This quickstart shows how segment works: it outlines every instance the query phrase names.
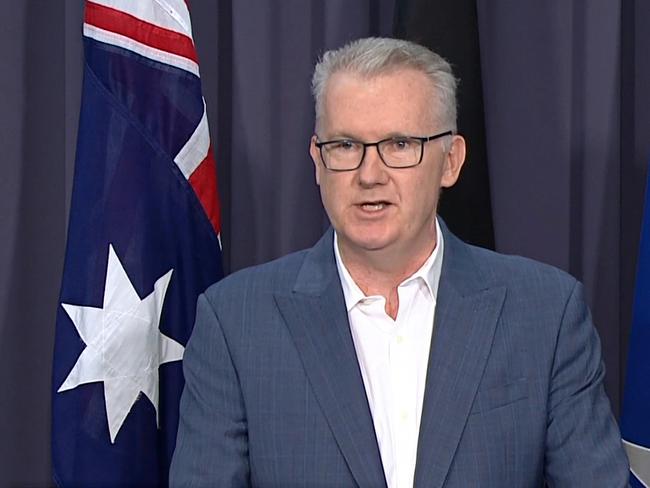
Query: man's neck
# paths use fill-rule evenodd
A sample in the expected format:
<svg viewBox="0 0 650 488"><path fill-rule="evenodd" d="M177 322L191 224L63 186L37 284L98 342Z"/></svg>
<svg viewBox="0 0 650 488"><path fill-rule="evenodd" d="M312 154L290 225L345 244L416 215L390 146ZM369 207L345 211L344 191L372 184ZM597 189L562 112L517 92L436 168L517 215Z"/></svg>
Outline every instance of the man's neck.
<svg viewBox="0 0 650 488"><path fill-rule="evenodd" d="M376 251L356 251L348 248L339 242L339 251L342 261L351 277L364 294L368 296L375 295L383 296L386 301L385 312L395 320L399 309L399 297L397 291L398 286L406 279L422 267L435 248L437 239L435 234L427 246L421 246L419 250L408 252L385 249Z"/></svg>

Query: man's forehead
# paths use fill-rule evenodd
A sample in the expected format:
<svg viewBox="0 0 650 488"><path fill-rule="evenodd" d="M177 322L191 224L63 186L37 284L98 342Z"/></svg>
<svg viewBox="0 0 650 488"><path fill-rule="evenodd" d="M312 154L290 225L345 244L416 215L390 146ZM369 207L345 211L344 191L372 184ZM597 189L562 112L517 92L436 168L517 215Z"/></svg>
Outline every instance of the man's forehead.
<svg viewBox="0 0 650 488"><path fill-rule="evenodd" d="M385 107L393 107L390 116L407 113L413 117L417 113L420 120L422 116L428 119L433 118L433 123L438 119L435 108L437 105L433 83L424 72L410 68L396 68L385 72L375 73L369 75L352 71L339 71L333 74L328 81L323 94L323 109L321 115L321 120L317 120L317 126L329 125L335 120L339 122L350 122L350 117L356 119L366 111L379 111Z"/></svg>

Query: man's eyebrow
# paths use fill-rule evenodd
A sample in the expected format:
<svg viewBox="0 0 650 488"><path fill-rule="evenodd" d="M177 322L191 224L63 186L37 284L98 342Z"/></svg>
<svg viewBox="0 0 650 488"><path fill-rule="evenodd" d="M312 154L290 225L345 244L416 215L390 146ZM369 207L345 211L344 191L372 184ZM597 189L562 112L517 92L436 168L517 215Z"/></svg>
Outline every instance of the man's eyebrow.
<svg viewBox="0 0 650 488"><path fill-rule="evenodd" d="M406 133L402 131L392 131L383 135L378 139L374 139L373 141L365 140L362 138L353 135L347 132L334 132L329 136L328 136L327 140L351 140L361 142L373 142L395 138L414 137L413 135Z"/></svg>
<svg viewBox="0 0 650 488"><path fill-rule="evenodd" d="M402 138L407 137L411 137L413 136L402 131L398 132L397 131L393 131L388 133L382 137L382 141L383 139Z"/></svg>
<svg viewBox="0 0 650 488"><path fill-rule="evenodd" d="M360 141L361 139L350 134L351 133L343 132L334 132L327 137L327 140L349 140Z"/></svg>

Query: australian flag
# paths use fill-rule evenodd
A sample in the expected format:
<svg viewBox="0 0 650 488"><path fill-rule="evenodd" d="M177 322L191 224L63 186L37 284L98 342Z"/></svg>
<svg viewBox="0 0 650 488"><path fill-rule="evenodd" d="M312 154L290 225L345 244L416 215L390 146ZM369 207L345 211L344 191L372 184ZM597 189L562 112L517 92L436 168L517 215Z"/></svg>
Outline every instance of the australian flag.
<svg viewBox="0 0 650 488"><path fill-rule="evenodd" d="M85 56L83 92L65 265L57 314L53 374L53 410L52 443L54 479L58 486L167 486L169 462L175 446L180 394L183 387L182 356L193 325L197 295L222 276L219 236L220 217L215 168L188 9L184 0L96 0L86 2L83 28Z"/></svg>
<svg viewBox="0 0 650 488"><path fill-rule="evenodd" d="M624 401L621 423L623 442L629 457L632 474L630 484L635 487L650 487L650 169L646 189L644 216L638 260L633 319L628 356Z"/></svg>

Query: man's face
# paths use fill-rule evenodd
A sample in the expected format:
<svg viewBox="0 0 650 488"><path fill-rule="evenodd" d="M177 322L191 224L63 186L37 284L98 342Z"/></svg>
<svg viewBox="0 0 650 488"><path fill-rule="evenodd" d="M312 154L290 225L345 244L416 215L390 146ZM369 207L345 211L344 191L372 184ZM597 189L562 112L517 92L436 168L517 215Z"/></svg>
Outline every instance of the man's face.
<svg viewBox="0 0 650 488"><path fill-rule="evenodd" d="M440 188L452 186L456 181L465 156L464 140L459 136L450 136L424 143L422 162L418 166L400 169L387 167L381 160L375 147L368 147L361 167L353 171L333 172L324 167L313 136L310 148L323 203L332 224L338 234L341 253L358 253L387 250L400 257L418 259L430 251L435 240L435 215ZM317 126L318 140L323 141L344 138L367 142L373 142L396 136L426 137L451 129L441 126L436 111L433 85L422 72L406 69L369 78L343 72L332 75L328 83L321 116Z"/></svg>

